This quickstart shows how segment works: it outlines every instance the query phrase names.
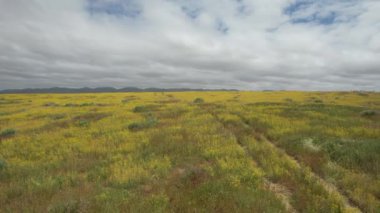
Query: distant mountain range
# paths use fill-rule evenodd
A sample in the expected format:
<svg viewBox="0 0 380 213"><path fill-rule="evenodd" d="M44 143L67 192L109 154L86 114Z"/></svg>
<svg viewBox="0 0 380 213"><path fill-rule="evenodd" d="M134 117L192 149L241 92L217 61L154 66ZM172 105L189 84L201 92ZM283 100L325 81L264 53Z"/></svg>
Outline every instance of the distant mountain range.
<svg viewBox="0 0 380 213"><path fill-rule="evenodd" d="M227 89L200 89L178 88L167 89L161 88L147 88L143 89L135 87L127 87L119 89L118 89L111 87L104 87L90 88L88 87L78 88L52 87L54 88L34 88L16 89L12 89L0 90L0 94L11 94L34 93L100 93L123 92L171 92L194 91L237 91L239 90Z"/></svg>

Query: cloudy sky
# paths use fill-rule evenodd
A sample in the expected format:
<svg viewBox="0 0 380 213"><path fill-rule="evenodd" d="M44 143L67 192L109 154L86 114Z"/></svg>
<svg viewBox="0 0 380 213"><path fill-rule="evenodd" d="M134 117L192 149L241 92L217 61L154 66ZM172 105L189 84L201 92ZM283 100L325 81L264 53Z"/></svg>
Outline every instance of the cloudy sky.
<svg viewBox="0 0 380 213"><path fill-rule="evenodd" d="M85 87L112 86L117 88L129 86L174 88L178 87L197 88L232 88L248 90L275 89L300 90L380 90L380 0L0 0L0 89L9 89L31 87Z"/></svg>

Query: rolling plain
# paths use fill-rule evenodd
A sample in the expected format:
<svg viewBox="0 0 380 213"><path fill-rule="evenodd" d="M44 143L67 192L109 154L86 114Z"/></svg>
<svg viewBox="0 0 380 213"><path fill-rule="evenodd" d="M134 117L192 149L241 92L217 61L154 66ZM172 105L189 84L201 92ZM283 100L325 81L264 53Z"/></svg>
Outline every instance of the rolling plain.
<svg viewBox="0 0 380 213"><path fill-rule="evenodd" d="M94 93L80 94L0 94L0 212L380 212L380 93L370 92L298 92L276 91L250 92L236 91L207 92Z"/></svg>

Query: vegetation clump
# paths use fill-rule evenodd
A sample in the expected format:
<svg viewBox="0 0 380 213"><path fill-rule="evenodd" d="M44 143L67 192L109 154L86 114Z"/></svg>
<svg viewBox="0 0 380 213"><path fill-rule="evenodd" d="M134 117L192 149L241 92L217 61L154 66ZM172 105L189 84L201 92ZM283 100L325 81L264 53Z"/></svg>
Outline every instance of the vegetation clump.
<svg viewBox="0 0 380 213"><path fill-rule="evenodd" d="M82 127L85 127L89 126L89 121L85 120L79 120L78 125Z"/></svg>
<svg viewBox="0 0 380 213"><path fill-rule="evenodd" d="M52 107L59 106L59 105L53 102L48 102L46 103L42 106L48 107Z"/></svg>
<svg viewBox="0 0 380 213"><path fill-rule="evenodd" d="M3 129L0 133L0 138L4 138L14 136L16 134L16 130L12 129L5 129L4 131Z"/></svg>
<svg viewBox="0 0 380 213"><path fill-rule="evenodd" d="M68 107L74 107L78 106L78 104L70 103L68 103L63 106Z"/></svg>
<svg viewBox="0 0 380 213"><path fill-rule="evenodd" d="M87 103L82 103L78 106L84 107L89 106L94 106L95 104L91 102Z"/></svg>
<svg viewBox="0 0 380 213"><path fill-rule="evenodd" d="M355 93L360 96L369 96L369 93L368 92L358 91Z"/></svg>
<svg viewBox="0 0 380 213"><path fill-rule="evenodd" d="M76 200L72 200L68 201L56 204L56 205L49 208L48 211L49 212L65 212L69 213L80 212L80 202Z"/></svg>
<svg viewBox="0 0 380 213"><path fill-rule="evenodd" d="M323 100L319 98L315 97L311 97L307 100L310 102L316 104L323 104Z"/></svg>
<svg viewBox="0 0 380 213"><path fill-rule="evenodd" d="M109 113L101 113L89 112L91 113L87 113L79 115L73 118L74 121L81 121L85 120L90 121L97 121L102 119L110 115Z"/></svg>
<svg viewBox="0 0 380 213"><path fill-rule="evenodd" d="M195 98L197 99L194 99L193 103L197 104L201 104L205 102L204 99L200 98Z"/></svg>
<svg viewBox="0 0 380 213"><path fill-rule="evenodd" d="M150 128L154 126L158 123L157 119L153 117L149 117L144 120L145 121L139 122L134 122L128 125L128 129L132 131L137 131L142 130L148 128Z"/></svg>
<svg viewBox="0 0 380 213"><path fill-rule="evenodd" d="M138 113L148 112L153 111L160 107L160 105L138 105L140 106L136 106L133 110L133 112Z"/></svg>
<svg viewBox="0 0 380 213"><path fill-rule="evenodd" d="M360 114L361 116L366 117L371 117L376 115L377 114L376 111L372 110L365 110L364 112L363 110Z"/></svg>
<svg viewBox="0 0 380 213"><path fill-rule="evenodd" d="M7 166L7 165L6 161L1 158L0 159L0 171L4 170Z"/></svg>
<svg viewBox="0 0 380 213"><path fill-rule="evenodd" d="M123 98L121 102L125 104L133 101L137 99L136 96L128 96L124 98L124 100Z"/></svg>
<svg viewBox="0 0 380 213"><path fill-rule="evenodd" d="M56 120L62 119L66 117L66 114L62 113L58 113L60 114L54 114L50 116L51 119Z"/></svg>
<svg viewBox="0 0 380 213"><path fill-rule="evenodd" d="M147 107L143 106L136 106L133 111L133 112L137 113L144 112L148 111Z"/></svg>

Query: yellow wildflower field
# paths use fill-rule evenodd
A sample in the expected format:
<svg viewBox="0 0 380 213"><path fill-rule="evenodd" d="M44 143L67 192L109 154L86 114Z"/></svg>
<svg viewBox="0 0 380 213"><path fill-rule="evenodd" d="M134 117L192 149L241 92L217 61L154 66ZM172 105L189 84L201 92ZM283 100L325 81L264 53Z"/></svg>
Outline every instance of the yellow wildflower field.
<svg viewBox="0 0 380 213"><path fill-rule="evenodd" d="M378 212L380 208L380 93L368 92L299 92L277 91L249 92L239 91L204 92L97 93L87 94L0 94L0 212L362 212Z"/></svg>

